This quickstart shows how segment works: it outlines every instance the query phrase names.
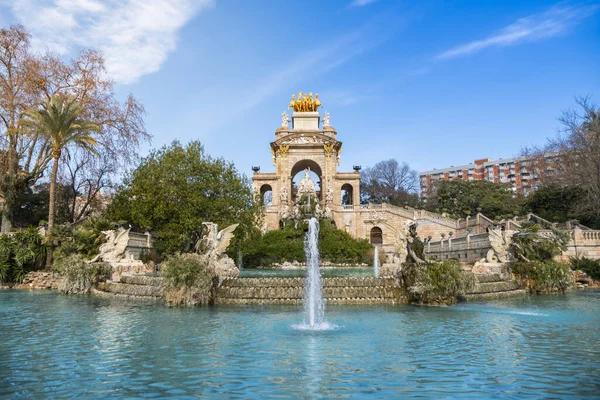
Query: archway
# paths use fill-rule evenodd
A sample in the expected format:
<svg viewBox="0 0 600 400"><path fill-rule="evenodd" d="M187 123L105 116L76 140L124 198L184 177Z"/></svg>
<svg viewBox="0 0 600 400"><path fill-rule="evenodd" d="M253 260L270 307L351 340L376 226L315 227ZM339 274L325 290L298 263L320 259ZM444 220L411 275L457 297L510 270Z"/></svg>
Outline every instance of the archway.
<svg viewBox="0 0 600 400"><path fill-rule="evenodd" d="M373 227L370 232L370 243L373 245L381 245L383 244L383 240L382 229L378 227Z"/></svg>
<svg viewBox="0 0 600 400"><path fill-rule="evenodd" d="M309 173L310 178L314 181L317 197L322 202L322 192L321 187L322 171L318 163L312 160L306 160L299 161L292 167L291 174L291 191L292 195L291 198L293 202L297 200L296 196L298 187L297 186L300 180L305 176L305 172L307 168L310 170Z"/></svg>
<svg viewBox="0 0 600 400"><path fill-rule="evenodd" d="M271 186L267 184L261 186L260 191L260 195L261 205L264 206L268 206L268 207L272 206L273 196L273 191Z"/></svg>
<svg viewBox="0 0 600 400"><path fill-rule="evenodd" d="M341 204L344 205L353 205L353 188L351 184L345 183L347 184L342 185L341 190Z"/></svg>

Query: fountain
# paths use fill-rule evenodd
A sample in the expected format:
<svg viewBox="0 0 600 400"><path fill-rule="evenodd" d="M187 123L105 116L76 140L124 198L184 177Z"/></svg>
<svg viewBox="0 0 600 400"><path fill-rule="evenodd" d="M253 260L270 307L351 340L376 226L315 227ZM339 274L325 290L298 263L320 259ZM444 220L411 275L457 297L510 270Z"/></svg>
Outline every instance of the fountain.
<svg viewBox="0 0 600 400"><path fill-rule="evenodd" d="M309 227L306 235L304 247L306 256L307 274L305 285L304 305L305 309L305 325L313 329L321 326L324 322L324 302L322 292L321 276L319 268L319 254L318 245L319 223L315 217L309 219Z"/></svg>
<svg viewBox="0 0 600 400"><path fill-rule="evenodd" d="M313 217L308 220L309 227L305 238L304 247L306 256L307 274L305 279L304 296L304 311L305 309L304 323L293 327L296 329L303 330L326 330L337 328L325 321L324 314L324 301L322 289L318 244L319 227L319 223L317 219Z"/></svg>
<svg viewBox="0 0 600 400"><path fill-rule="evenodd" d="M374 275L375 277L379 277L379 247L377 246L375 246L374 253L374 259L373 263L374 269Z"/></svg>

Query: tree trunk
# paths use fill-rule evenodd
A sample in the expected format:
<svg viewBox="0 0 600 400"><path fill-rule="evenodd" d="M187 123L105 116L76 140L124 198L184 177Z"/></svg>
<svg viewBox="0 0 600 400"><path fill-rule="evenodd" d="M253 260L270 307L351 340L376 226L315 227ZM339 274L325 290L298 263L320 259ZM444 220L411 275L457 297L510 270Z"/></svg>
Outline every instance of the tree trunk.
<svg viewBox="0 0 600 400"><path fill-rule="evenodd" d="M58 153L54 153L54 161L51 174L49 196L49 206L48 227L46 232L46 236L52 237L52 232L54 227L55 211L56 195L55 197L57 176L60 156L60 152ZM50 241L50 246L47 253L46 264L46 268L48 271L51 267L53 262L53 254L54 248L56 244L54 240Z"/></svg>
<svg viewBox="0 0 600 400"><path fill-rule="evenodd" d="M6 214L2 213L2 217L1 224L0 232L5 233L10 232L12 228L12 223L10 219Z"/></svg>
<svg viewBox="0 0 600 400"><path fill-rule="evenodd" d="M47 235L51 235L54 227L55 213L55 207L56 199L55 197L57 176L59 163L60 154L54 154L54 161L51 174L49 196L49 207L48 226Z"/></svg>
<svg viewBox="0 0 600 400"><path fill-rule="evenodd" d="M12 227L12 219L17 195L18 163L18 158L16 152L16 142L13 135L9 135L9 148L7 152L7 161L6 165L7 169L3 177L2 185L4 201L0 231L5 233L11 231Z"/></svg>

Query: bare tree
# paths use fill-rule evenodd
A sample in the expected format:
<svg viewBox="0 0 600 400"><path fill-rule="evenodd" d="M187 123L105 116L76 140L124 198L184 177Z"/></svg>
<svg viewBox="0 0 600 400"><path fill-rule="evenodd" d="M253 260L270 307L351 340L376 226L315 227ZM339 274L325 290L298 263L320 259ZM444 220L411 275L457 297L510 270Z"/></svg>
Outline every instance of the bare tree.
<svg viewBox="0 0 600 400"><path fill-rule="evenodd" d="M559 119L563 127L560 135L549 142L548 149L559 154L560 160L558 164L558 177L564 182L568 182L581 188L584 193L584 198L577 206L577 214L586 217L597 217L600 213L600 108L587 97L583 97L576 100L580 108L564 112Z"/></svg>
<svg viewBox="0 0 600 400"><path fill-rule="evenodd" d="M412 205L416 204L418 198L416 193L418 188L418 172L410 167L406 162L400 163L394 159L377 162L373 167L366 168L362 174L362 194L363 200L378 202L388 202L395 205L404 205L406 202Z"/></svg>
<svg viewBox="0 0 600 400"><path fill-rule="evenodd" d="M103 197L116 186L115 178L119 172L119 167L112 157L110 152L101 147L98 147L96 156L76 148L70 148L63 158L63 165L65 166L61 172L60 182L63 187L68 188L68 222L75 222L86 216L99 211L103 208Z"/></svg>
<svg viewBox="0 0 600 400"><path fill-rule="evenodd" d="M561 127L557 136L548 140L547 146L524 149L522 153L532 159L531 167L535 174L537 183L541 185L554 184L563 187L575 187L583 193L582 200L573 205L574 214L582 219L597 219L600 214L600 108L587 97L576 98L578 108L569 110L563 113L559 119Z"/></svg>
<svg viewBox="0 0 600 400"><path fill-rule="evenodd" d="M76 100L84 108L83 117L103 127L95 139L107 154L111 154L114 163L123 168L136 160L139 143L149 139L144 123L144 107L131 95L123 102L117 101L114 89L114 84L107 75L102 54L92 50L83 51L77 58L67 64L52 54L38 55L31 52L29 46L29 35L21 25L0 30L0 152L4 151L6 155L5 167L0 173L0 190L5 196L5 206L2 212L2 231L9 230L18 195L44 177L52 157L51 147L47 138L21 123L21 117L25 111L53 96L67 96Z"/></svg>

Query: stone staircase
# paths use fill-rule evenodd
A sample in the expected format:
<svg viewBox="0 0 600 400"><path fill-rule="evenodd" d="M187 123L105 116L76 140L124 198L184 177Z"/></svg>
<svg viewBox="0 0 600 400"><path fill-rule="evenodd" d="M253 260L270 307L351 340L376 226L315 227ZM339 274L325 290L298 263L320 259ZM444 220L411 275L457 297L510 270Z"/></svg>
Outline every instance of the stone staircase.
<svg viewBox="0 0 600 400"><path fill-rule="evenodd" d="M502 278L500 274L475 274L475 278L476 282L473 291L463 296L464 300L471 301L497 299L527 294L527 290L521 289L515 281Z"/></svg>
<svg viewBox="0 0 600 400"><path fill-rule="evenodd" d="M218 291L215 304L303 304L304 278L241 278L236 280L230 279L224 281ZM394 279L367 277L360 277L333 277L323 278L323 292L327 304L398 304L405 303L406 299L402 290L398 288Z"/></svg>
<svg viewBox="0 0 600 400"><path fill-rule="evenodd" d="M121 275L119 282L110 281L110 280L100 284L95 291L95 294L107 295L112 295L120 297L143 299L149 299L151 300L163 298L162 278L158 277L142 275Z"/></svg>

